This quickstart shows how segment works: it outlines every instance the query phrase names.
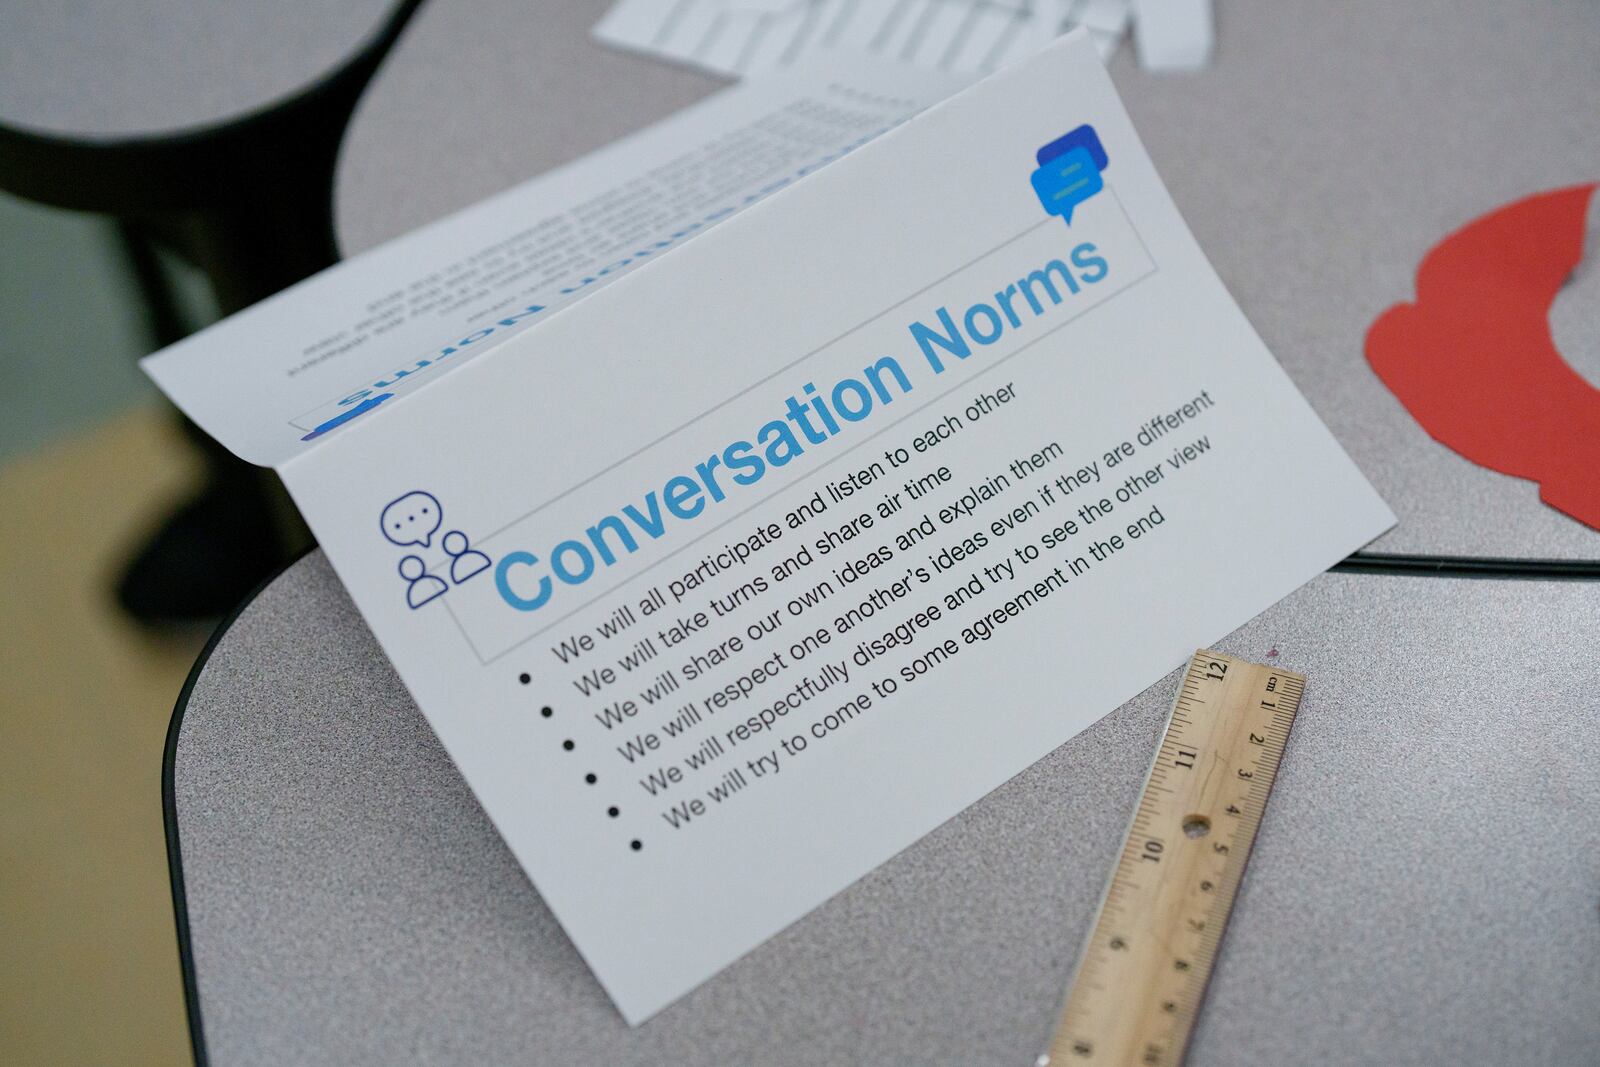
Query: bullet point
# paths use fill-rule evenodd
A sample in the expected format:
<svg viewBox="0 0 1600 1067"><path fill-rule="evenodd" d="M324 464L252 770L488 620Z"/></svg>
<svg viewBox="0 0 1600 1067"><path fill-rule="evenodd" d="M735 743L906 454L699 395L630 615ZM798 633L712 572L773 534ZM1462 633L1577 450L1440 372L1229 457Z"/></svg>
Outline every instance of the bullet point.
<svg viewBox="0 0 1600 1067"><path fill-rule="evenodd" d="M637 851L641 850L643 846L641 841L637 839L633 839L630 846L632 850Z"/></svg>
<svg viewBox="0 0 1600 1067"><path fill-rule="evenodd" d="M620 808L613 806L608 809L608 815L613 818L620 816Z"/></svg>
<svg viewBox="0 0 1600 1067"><path fill-rule="evenodd" d="M570 739L563 741L562 747L568 751L572 751L575 747L575 742Z"/></svg>
<svg viewBox="0 0 1600 1067"><path fill-rule="evenodd" d="M586 782L591 785L595 784L597 781L597 776L593 773L588 773L585 777Z"/></svg>
<svg viewBox="0 0 1600 1067"><path fill-rule="evenodd" d="M541 709L542 717L549 718L553 716L553 708L546 706Z"/></svg>
<svg viewBox="0 0 1600 1067"><path fill-rule="evenodd" d="M524 672L519 675L519 680L521 684L526 685L531 682L531 674Z"/></svg>

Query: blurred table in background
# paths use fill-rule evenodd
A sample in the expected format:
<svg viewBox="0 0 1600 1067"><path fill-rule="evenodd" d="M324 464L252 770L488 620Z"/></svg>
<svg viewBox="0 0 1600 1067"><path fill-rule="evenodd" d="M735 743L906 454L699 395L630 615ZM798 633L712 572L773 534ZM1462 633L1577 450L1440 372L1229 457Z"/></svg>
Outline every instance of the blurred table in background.
<svg viewBox="0 0 1600 1067"><path fill-rule="evenodd" d="M331 224L331 185L336 153L354 102L418 0L302 0L270 5L173 0L135 2L22 0L0 10L0 190L58 207L105 214L117 222L131 273L140 288L152 351L174 342L199 325L188 321L155 248L171 250L203 272L222 315L237 311L333 263L339 258ZM260 581L311 541L273 475L244 464L185 422L208 467L203 490L164 519L117 580L117 597L128 614L146 623L188 623L221 617Z"/></svg>
<svg viewBox="0 0 1600 1067"><path fill-rule="evenodd" d="M154 227L208 271L224 311L236 310L332 262L334 250L327 222L328 181L349 110L415 0L302 0L272 5L165 0L138 2L21 0L0 13L0 189L54 206L104 213Z"/></svg>

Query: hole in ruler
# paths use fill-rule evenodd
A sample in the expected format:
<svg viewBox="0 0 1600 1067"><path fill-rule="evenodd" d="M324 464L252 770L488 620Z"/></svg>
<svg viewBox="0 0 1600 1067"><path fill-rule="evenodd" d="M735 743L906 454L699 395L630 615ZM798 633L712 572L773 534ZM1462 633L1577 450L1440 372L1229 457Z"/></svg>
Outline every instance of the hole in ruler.
<svg viewBox="0 0 1600 1067"><path fill-rule="evenodd" d="M1189 815L1182 821L1182 830L1188 838L1197 838L1205 836L1211 828L1210 820L1202 815Z"/></svg>

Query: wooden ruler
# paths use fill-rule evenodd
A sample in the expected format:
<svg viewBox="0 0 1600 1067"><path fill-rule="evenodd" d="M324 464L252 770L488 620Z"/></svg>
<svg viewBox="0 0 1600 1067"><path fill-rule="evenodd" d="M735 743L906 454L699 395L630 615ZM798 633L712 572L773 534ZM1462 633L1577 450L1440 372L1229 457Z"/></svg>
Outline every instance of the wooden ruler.
<svg viewBox="0 0 1600 1067"><path fill-rule="evenodd" d="M1304 688L1304 676L1202 649L1191 660L1118 861L1083 953L1048 1052L1039 1058L1040 1066L1173 1067L1181 1062Z"/></svg>

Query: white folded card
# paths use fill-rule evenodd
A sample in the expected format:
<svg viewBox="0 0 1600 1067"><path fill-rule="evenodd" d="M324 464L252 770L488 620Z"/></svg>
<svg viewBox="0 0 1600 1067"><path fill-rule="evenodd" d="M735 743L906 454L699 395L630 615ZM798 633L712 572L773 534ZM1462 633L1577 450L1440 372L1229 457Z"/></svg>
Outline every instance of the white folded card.
<svg viewBox="0 0 1600 1067"><path fill-rule="evenodd" d="M932 108L581 299L538 313L485 354L295 447L278 469L383 648L531 879L629 1022L648 1017L1080 731L1175 666L1389 527L1394 519L1273 360L1202 255L1149 161L1088 38L1080 33Z"/></svg>

